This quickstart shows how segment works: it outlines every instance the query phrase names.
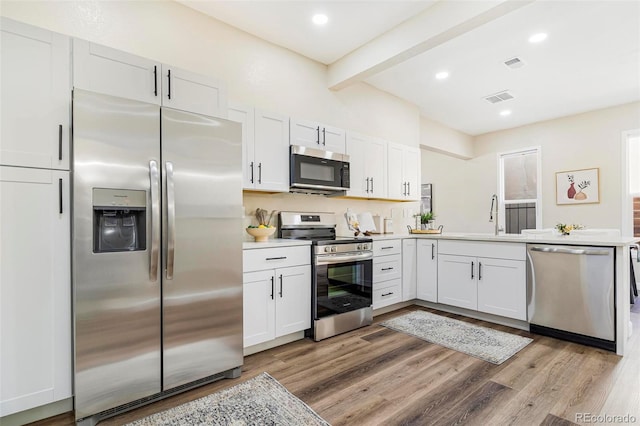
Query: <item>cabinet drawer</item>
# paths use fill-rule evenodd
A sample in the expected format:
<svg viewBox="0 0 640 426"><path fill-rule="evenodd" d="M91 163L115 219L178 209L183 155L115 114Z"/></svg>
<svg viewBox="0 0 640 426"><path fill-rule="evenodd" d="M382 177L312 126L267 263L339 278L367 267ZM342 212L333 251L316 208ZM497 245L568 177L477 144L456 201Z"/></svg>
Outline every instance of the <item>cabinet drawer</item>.
<svg viewBox="0 0 640 426"><path fill-rule="evenodd" d="M445 240L438 241L438 253L444 254L468 256L503 259L522 260L526 260L526 246L522 243L497 242L459 241Z"/></svg>
<svg viewBox="0 0 640 426"><path fill-rule="evenodd" d="M286 267L302 265L310 265L311 261L310 246L303 246L301 247L285 247L258 249L247 249L243 251L243 271L247 272Z"/></svg>
<svg viewBox="0 0 640 426"><path fill-rule="evenodd" d="M392 304L401 302L402 298L402 284L401 279L394 279L396 280L386 281L378 285L374 284L373 293L373 308L376 309L387 306Z"/></svg>
<svg viewBox="0 0 640 426"><path fill-rule="evenodd" d="M401 245L402 240L398 239L397 240L393 240L373 241L373 248L374 256L381 256L395 254L401 254L402 244Z"/></svg>
<svg viewBox="0 0 640 426"><path fill-rule="evenodd" d="M394 279L398 279L402 277L402 258L400 254L396 255L373 257L373 282L375 283Z"/></svg>

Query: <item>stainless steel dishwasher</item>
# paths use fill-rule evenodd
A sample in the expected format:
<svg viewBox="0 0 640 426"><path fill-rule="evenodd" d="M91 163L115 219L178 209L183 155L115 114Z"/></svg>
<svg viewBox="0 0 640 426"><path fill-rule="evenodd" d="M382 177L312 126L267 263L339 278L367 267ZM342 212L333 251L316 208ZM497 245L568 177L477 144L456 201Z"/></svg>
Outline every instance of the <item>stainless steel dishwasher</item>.
<svg viewBox="0 0 640 426"><path fill-rule="evenodd" d="M527 244L528 319L531 332L568 340L601 348L616 351L615 332L615 302L614 249L609 247Z"/></svg>

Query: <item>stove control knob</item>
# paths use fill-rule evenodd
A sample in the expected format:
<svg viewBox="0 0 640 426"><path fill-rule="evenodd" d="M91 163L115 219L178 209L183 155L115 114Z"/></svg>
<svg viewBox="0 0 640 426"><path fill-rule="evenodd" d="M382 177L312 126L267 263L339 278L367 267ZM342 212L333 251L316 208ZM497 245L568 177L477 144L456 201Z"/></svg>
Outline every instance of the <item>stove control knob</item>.
<svg viewBox="0 0 640 426"><path fill-rule="evenodd" d="M335 246L331 246L331 252L335 253L336 251L337 253L337 247Z"/></svg>
<svg viewBox="0 0 640 426"><path fill-rule="evenodd" d="M363 249L363 245L362 244L358 244L356 247L357 250L361 250Z"/></svg>
<svg viewBox="0 0 640 426"><path fill-rule="evenodd" d="M330 251L330 247L328 246L327 245L324 249L324 252L328 252Z"/></svg>

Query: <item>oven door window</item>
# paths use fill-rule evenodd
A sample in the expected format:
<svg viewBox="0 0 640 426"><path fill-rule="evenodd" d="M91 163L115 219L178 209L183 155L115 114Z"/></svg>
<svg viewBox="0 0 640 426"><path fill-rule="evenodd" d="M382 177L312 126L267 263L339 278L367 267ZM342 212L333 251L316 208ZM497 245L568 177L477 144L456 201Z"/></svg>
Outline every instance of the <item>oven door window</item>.
<svg viewBox="0 0 640 426"><path fill-rule="evenodd" d="M324 317L372 306L372 260L316 266L316 306L315 319Z"/></svg>
<svg viewBox="0 0 640 426"><path fill-rule="evenodd" d="M294 154L291 158L292 174L292 183L310 185L322 186L339 188L343 186L342 181L343 167L344 163L339 161L312 157L298 154Z"/></svg>

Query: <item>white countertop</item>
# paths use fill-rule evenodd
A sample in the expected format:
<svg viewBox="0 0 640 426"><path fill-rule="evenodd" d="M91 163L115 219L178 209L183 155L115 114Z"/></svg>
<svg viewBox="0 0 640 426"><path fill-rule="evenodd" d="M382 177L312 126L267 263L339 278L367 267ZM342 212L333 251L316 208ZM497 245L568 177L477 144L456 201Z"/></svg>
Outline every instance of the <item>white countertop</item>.
<svg viewBox="0 0 640 426"><path fill-rule="evenodd" d="M243 250L252 249L257 249L278 247L299 246L310 246L312 242L308 240L304 240L282 239L276 238L274 239L270 239L266 242L243 241Z"/></svg>

